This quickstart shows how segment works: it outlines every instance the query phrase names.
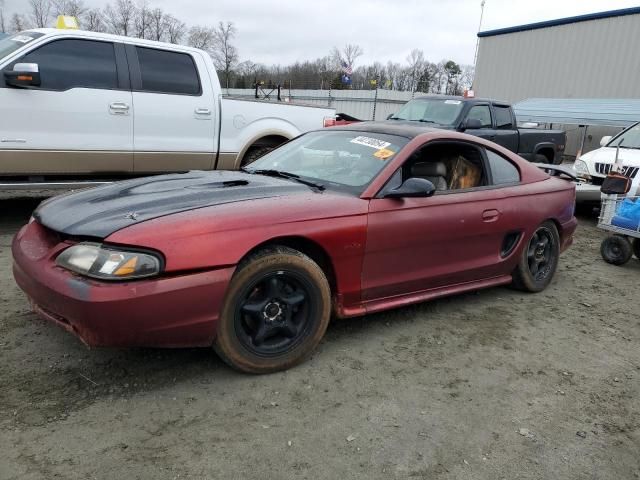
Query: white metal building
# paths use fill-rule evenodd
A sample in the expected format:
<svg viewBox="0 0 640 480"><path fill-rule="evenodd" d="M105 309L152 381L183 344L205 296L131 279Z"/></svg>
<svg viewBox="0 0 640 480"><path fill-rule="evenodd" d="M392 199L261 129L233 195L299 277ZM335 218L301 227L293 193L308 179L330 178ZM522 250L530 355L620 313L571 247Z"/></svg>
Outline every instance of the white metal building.
<svg viewBox="0 0 640 480"><path fill-rule="evenodd" d="M475 95L512 102L519 118L531 121L531 108L534 104L540 119L545 118L547 124L566 129L568 134L567 154L574 155L583 147L585 152L599 147L601 137L615 132L640 118L630 118L628 106L640 100L640 7L603 12L478 33L479 46L474 85ZM584 120L563 110L567 104L578 105L584 110ZM589 118L598 118L598 122L589 123ZM606 99L617 99L614 103Z"/></svg>

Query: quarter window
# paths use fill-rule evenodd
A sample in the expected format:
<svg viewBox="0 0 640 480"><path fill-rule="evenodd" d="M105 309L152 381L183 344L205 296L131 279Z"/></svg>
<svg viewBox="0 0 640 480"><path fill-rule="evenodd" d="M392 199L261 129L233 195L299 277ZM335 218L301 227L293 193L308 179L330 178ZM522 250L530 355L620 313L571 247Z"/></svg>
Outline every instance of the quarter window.
<svg viewBox="0 0 640 480"><path fill-rule="evenodd" d="M518 169L508 160L490 150L486 150L487 157L492 175L493 183L495 185L511 184L520 182L520 175Z"/></svg>
<svg viewBox="0 0 640 480"><path fill-rule="evenodd" d="M492 126L491 115L490 110L488 105L478 105L471 108L467 117L469 119L476 119L480 120L482 124L481 127L484 128L489 128Z"/></svg>
<svg viewBox="0 0 640 480"><path fill-rule="evenodd" d="M494 106L494 110L496 122L496 128L499 129L509 130L513 129L513 124L511 112L510 108L506 107Z"/></svg>
<svg viewBox="0 0 640 480"><path fill-rule="evenodd" d="M41 79L41 89L62 91L74 88L118 89L118 79L114 48L113 44L108 42L91 41L74 39L65 39L50 42L25 55L14 63L38 63ZM9 68L14 68L12 64Z"/></svg>
<svg viewBox="0 0 640 480"><path fill-rule="evenodd" d="M187 54L140 47L136 47L141 73L143 91L148 92L190 95L199 95L201 91L199 78L195 64L191 56Z"/></svg>

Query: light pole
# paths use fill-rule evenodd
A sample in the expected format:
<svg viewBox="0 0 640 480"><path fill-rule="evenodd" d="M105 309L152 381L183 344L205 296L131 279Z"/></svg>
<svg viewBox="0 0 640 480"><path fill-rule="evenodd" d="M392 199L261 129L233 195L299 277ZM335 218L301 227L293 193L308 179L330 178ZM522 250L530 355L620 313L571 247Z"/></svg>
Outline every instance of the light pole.
<svg viewBox="0 0 640 480"><path fill-rule="evenodd" d="M474 57L473 67L474 69L473 74L472 89L476 88L475 87L475 84L476 66L479 47L479 37L477 37L475 52ZM478 33L481 31L484 11L486 0L482 0L480 5L481 7L481 12L479 24L478 29Z"/></svg>

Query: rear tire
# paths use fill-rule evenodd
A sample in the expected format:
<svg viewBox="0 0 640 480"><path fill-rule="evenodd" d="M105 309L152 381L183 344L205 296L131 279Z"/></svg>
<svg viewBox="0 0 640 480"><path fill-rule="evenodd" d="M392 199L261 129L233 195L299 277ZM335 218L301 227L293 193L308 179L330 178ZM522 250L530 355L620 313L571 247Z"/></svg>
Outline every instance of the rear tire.
<svg viewBox="0 0 640 480"><path fill-rule="evenodd" d="M539 226L528 241L522 251L520 260L512 275L514 287L520 290L530 292L539 292L545 289L551 282L557 268L560 252L560 239L555 223L548 221Z"/></svg>
<svg viewBox="0 0 640 480"><path fill-rule="evenodd" d="M551 164L552 162L543 154L538 154L535 154L535 161L536 163Z"/></svg>
<svg viewBox="0 0 640 480"><path fill-rule="evenodd" d="M275 372L290 368L304 361L318 345L326 330L331 316L331 296L329 284L323 271L314 261L300 252L287 247L279 246L269 248L252 255L240 264L230 283L219 321L216 341L214 347L219 356L232 367L244 372L258 374Z"/></svg>
<svg viewBox="0 0 640 480"><path fill-rule="evenodd" d="M605 262L615 265L622 265L628 262L631 258L633 254L632 246L628 239L620 235L613 235L604 239L601 244L601 254Z"/></svg>
<svg viewBox="0 0 640 480"><path fill-rule="evenodd" d="M635 238L633 241L632 246L633 252L636 257L636 258L640 259L640 238Z"/></svg>

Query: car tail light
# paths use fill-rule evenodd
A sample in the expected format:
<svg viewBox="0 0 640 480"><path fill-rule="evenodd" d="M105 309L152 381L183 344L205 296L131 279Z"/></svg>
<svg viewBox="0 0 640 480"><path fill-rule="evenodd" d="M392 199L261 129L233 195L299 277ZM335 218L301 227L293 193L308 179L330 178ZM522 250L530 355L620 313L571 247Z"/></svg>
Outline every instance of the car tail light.
<svg viewBox="0 0 640 480"><path fill-rule="evenodd" d="M332 117L326 117L324 118L323 127L331 127L336 125L336 119Z"/></svg>

